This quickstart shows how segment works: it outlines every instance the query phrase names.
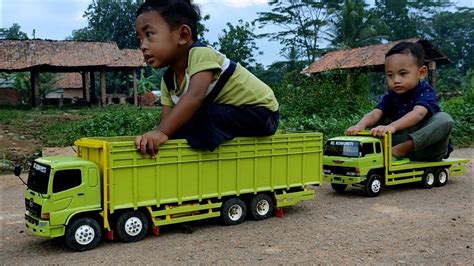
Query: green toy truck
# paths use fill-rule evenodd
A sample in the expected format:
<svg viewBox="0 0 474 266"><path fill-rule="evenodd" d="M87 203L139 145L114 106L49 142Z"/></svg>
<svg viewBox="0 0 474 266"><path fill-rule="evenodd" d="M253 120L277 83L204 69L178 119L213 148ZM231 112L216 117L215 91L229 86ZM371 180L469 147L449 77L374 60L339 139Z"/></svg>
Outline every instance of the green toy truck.
<svg viewBox="0 0 474 266"><path fill-rule="evenodd" d="M280 133L270 137L252 138L238 138L224 143L214 152L191 149L184 140L172 140L161 146L157 159L143 158L137 151L132 137L100 138L83 138L76 141L77 157L53 156L39 158L33 161L29 174L25 196L25 217L27 230L34 235L49 238L64 236L67 246L76 251L94 249L99 243L103 232L110 239L116 237L124 242L140 241L150 230L155 236L159 234L159 226L215 217L221 217L225 225L240 224L248 216L256 220L262 220L273 214L283 216L282 207L294 205L303 200L314 199L314 190L309 185L319 185L322 181L322 156L323 142L321 133ZM20 175L21 169L16 169L15 174Z"/></svg>
<svg viewBox="0 0 474 266"><path fill-rule="evenodd" d="M364 189L368 196L377 196L384 186L388 186L414 182L420 182L426 188L431 188L434 186L444 186L447 182L449 176L462 175L465 171L465 164L469 161L466 159L446 159L439 162L422 162L412 161L405 159L397 161L393 161L391 152L392 142L392 137L390 132L381 138L371 136L369 132L360 132L355 136L342 136L329 139L325 144L323 160L324 181L331 183L332 188L337 192L342 192L350 185L360 187Z"/></svg>

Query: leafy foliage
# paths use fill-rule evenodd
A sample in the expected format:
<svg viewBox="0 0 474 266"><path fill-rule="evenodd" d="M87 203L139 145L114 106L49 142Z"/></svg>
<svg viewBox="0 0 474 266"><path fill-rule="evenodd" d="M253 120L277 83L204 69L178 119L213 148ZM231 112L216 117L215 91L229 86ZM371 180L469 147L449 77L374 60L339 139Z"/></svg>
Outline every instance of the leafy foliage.
<svg viewBox="0 0 474 266"><path fill-rule="evenodd" d="M253 57L255 52L261 54L264 52L258 52L258 48L255 41L256 37L254 33L254 23L244 22L240 19L238 25L235 26L230 23L226 24L228 28L223 30L223 34L218 36L219 44L219 50L231 59L239 63L245 67L248 67L256 61Z"/></svg>
<svg viewBox="0 0 474 266"><path fill-rule="evenodd" d="M148 109L129 107L119 107L115 108L109 108L100 112L95 112L92 114L86 115L85 119L67 123L58 123L47 126L41 130L41 137L45 139L48 146L62 145L71 145L77 139L83 137L129 136L138 135L150 130L159 124L161 109L152 108Z"/></svg>
<svg viewBox="0 0 474 266"><path fill-rule="evenodd" d="M15 23L9 28L0 28L0 39L20 40L24 40L29 38L28 37L26 33L22 31L20 25L16 23Z"/></svg>

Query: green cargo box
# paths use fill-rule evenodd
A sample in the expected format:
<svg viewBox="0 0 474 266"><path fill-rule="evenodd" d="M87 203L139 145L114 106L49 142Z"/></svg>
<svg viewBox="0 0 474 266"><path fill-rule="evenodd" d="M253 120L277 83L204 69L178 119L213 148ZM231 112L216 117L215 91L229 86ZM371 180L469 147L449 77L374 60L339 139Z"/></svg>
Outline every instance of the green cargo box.
<svg viewBox="0 0 474 266"><path fill-rule="evenodd" d="M75 142L78 149L78 157L98 163L103 179L103 197L108 206L104 206L104 212L112 213L116 210L168 204L180 204L190 201L201 201L207 199L267 191L273 191L320 184L322 180L322 144L323 138L321 133L279 133L273 136L254 138L240 137L224 143L213 152L193 149L183 139L172 140L161 146L159 154L155 159L143 158L134 146L134 137L92 138L83 138Z"/></svg>

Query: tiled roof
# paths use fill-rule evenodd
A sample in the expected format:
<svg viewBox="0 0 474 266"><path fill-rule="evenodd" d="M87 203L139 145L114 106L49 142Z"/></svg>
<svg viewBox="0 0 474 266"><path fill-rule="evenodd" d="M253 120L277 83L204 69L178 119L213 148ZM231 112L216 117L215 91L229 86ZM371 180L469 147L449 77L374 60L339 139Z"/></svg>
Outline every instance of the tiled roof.
<svg viewBox="0 0 474 266"><path fill-rule="evenodd" d="M143 63L138 61L143 61L142 56L135 58L133 56L138 56L138 52L121 51L115 43L111 42L86 42L64 41L40 40L0 40L0 70L8 70L12 71L25 70L32 67L52 67L56 68L89 67L96 67L100 66L117 65L129 67L138 67L143 66ZM129 61L121 61L123 60L131 60Z"/></svg>
<svg viewBox="0 0 474 266"><path fill-rule="evenodd" d="M426 52L427 58L437 61L442 64L446 63L450 63L450 60L440 52L434 48L430 42L416 38L398 41L385 44L373 45L351 49L341 50L327 53L302 71L307 74L322 72L334 69L346 69L355 68L376 67L380 67L384 65L385 57L386 52L398 43L404 41L413 42L417 42L421 44Z"/></svg>
<svg viewBox="0 0 474 266"><path fill-rule="evenodd" d="M120 56L117 58L110 64L107 66L112 68L117 67L134 67L141 66L145 67L146 65L145 61L144 60L142 52L140 50L128 49L123 49L121 50L120 51Z"/></svg>

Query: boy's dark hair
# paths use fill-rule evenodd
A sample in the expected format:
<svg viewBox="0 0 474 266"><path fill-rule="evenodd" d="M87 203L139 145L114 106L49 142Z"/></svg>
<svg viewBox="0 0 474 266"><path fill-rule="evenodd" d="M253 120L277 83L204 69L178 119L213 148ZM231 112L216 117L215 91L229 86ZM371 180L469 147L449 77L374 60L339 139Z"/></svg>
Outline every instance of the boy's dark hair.
<svg viewBox="0 0 474 266"><path fill-rule="evenodd" d="M411 42L400 42L393 47L385 54L385 58L394 54L411 54L414 58L418 66L420 67L424 65L425 57L425 53L423 48L420 44Z"/></svg>
<svg viewBox="0 0 474 266"><path fill-rule="evenodd" d="M198 6L191 4L191 0L146 0L139 8L136 13L137 18L141 14L150 11L155 11L159 13L168 24L172 30L173 30L184 24L188 25L191 29L193 41L197 41L197 25L200 18L200 11Z"/></svg>

